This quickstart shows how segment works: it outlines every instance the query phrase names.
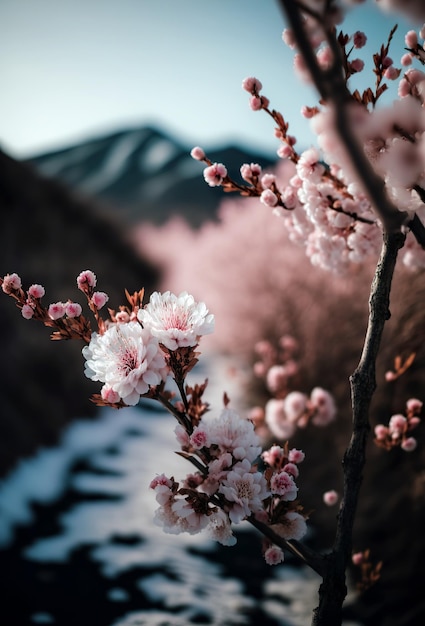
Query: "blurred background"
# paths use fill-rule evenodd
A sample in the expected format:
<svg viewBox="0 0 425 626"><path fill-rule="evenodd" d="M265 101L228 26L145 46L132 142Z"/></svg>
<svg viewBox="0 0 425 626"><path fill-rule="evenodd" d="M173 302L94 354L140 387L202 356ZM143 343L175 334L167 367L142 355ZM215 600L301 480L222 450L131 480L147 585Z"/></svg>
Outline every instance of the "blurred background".
<svg viewBox="0 0 425 626"><path fill-rule="evenodd" d="M302 250L289 242L272 213L256 202L232 198L204 184L201 165L189 156L193 145L203 146L211 160L225 163L231 176L238 179L240 164L258 162L265 168L278 167L272 121L264 114L252 112L240 83L247 76L258 76L271 105L282 112L302 150L315 140L300 112L301 106L317 104L314 92L293 74L293 53L280 40L285 23L277 2L180 0L90 0L1 0L0 203L2 214L0 274L19 272L26 287L35 282L45 285L47 302L78 298L75 279L82 269L94 270L114 309L124 302L124 290L186 289L205 301L217 318L217 333L206 342L207 356L197 375L210 380L207 400L218 407L225 388L240 411L268 399L265 387L251 375L255 342L291 333L300 341L305 390L319 384L336 394L340 419L327 431L305 433L293 443L310 454L301 491L306 508L314 510L308 542L325 550L330 544L337 509L325 509L320 496L325 489L341 489L340 462L349 431L348 378L358 359L367 316L367 297L373 266L358 269L348 281L311 267ZM5 576L3 611L6 626L42 623L87 625L276 624L297 626L308 622L318 580L294 564L272 569L262 565L260 539L244 529L234 549L217 549L202 538L168 537L152 524L155 502L147 487L154 474L169 471L182 476L186 468L173 460L172 420L149 406L118 413L95 409L88 397L99 390L82 375L81 344L49 342L49 331L23 319L9 298L0 298L2 360L0 386L2 404L0 423L0 545ZM372 448L373 466L366 479L356 538L357 549L374 547L377 560L388 559L381 583L358 599L353 595L346 611L346 624L422 625L423 608L411 580L424 582L424 544L410 551L410 536L424 523L422 452L386 455ZM423 384L420 346L423 336L420 300L422 277L401 274L397 278L394 322L389 325L380 368L388 370L398 346L419 352L409 380L378 392L374 415L376 424L403 410L407 392L418 396ZM380 13L370 0L347 17L345 32L365 30L369 40L361 55L369 69L355 78L360 89L373 82L370 60L398 21L393 47L402 54L406 21ZM412 506L416 514L404 533L399 529ZM406 597L414 608L405 612ZM383 99L394 97L395 85Z"/></svg>

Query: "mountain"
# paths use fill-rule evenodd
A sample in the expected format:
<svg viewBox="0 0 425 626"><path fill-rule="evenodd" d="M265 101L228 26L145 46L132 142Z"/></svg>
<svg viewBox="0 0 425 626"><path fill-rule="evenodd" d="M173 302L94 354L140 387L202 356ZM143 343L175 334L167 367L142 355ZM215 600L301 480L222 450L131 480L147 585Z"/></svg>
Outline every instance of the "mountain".
<svg viewBox="0 0 425 626"><path fill-rule="evenodd" d="M101 198L115 213L118 209L122 216L131 221L146 221L161 223L174 214L183 215L195 226L213 217L225 193L220 188L210 189L202 178L203 164L193 160L189 148L157 128L147 126L116 132L60 150L39 155L29 160L43 175L56 178L89 197ZM230 175L240 181L240 167L243 163L258 162L269 168L274 162L270 157L233 146L226 146L220 149L207 153L211 160L225 163Z"/></svg>

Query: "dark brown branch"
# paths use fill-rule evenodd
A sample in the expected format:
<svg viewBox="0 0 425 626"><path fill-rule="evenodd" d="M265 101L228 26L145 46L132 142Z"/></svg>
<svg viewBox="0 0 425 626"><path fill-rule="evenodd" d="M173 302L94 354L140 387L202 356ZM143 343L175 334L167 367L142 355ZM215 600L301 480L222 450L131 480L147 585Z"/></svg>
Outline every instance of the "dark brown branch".
<svg viewBox="0 0 425 626"><path fill-rule="evenodd" d="M271 527L257 520L252 515L248 520L251 524L273 543L281 548L290 552L315 571L320 575L323 576L325 571L326 559L327 558L311 550L297 541L293 540L286 540L275 533Z"/></svg>
<svg viewBox="0 0 425 626"><path fill-rule="evenodd" d="M370 429L369 416L370 403L376 387L375 366L385 323L390 318L389 302L392 280L398 252L404 243L405 235L401 233L385 234L381 254L372 284L369 305L369 321L363 350L359 364L350 379L352 399L353 429L351 440L343 459L344 482L343 497L340 508L334 545L327 564L327 568L319 591L320 603L314 614L313 626L340 626L342 617L341 610L346 593L345 573L352 551L352 532L365 462L366 444Z"/></svg>

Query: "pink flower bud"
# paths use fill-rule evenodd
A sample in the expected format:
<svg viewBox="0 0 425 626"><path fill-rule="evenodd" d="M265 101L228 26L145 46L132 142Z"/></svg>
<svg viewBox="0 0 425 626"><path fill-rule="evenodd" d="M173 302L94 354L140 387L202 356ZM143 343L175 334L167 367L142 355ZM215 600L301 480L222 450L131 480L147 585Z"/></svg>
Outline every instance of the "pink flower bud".
<svg viewBox="0 0 425 626"><path fill-rule="evenodd" d="M297 466L293 463L288 463L284 465L283 470L284 471L296 478L299 476L299 470Z"/></svg>
<svg viewBox="0 0 425 626"><path fill-rule="evenodd" d="M252 96L250 99L249 103L250 107L253 111L258 111L262 109L263 105L263 103L261 97L257 96Z"/></svg>
<svg viewBox="0 0 425 626"><path fill-rule="evenodd" d="M98 309L101 309L106 303L109 299L109 297L106 293L98 291L92 294L91 302L92 302L94 306Z"/></svg>
<svg viewBox="0 0 425 626"><path fill-rule="evenodd" d="M275 545L273 545L265 550L264 556L265 560L268 565L276 565L284 561L284 554L281 548Z"/></svg>
<svg viewBox="0 0 425 626"><path fill-rule="evenodd" d="M42 298L45 294L45 290L43 286L36 284L32 284L28 290L28 295L32 296L34 298L38 299Z"/></svg>
<svg viewBox="0 0 425 626"><path fill-rule="evenodd" d="M271 207L275 207L278 203L278 199L275 193L274 193L269 189L267 189L262 192L260 197L260 201L267 206Z"/></svg>
<svg viewBox="0 0 425 626"><path fill-rule="evenodd" d="M382 440L386 439L386 438L389 433L388 428L381 424L378 424L380 425L375 426L374 430L375 436L378 440Z"/></svg>
<svg viewBox="0 0 425 626"><path fill-rule="evenodd" d="M406 67L412 64L412 56L410 53L406 53L401 57L400 62L402 66Z"/></svg>
<svg viewBox="0 0 425 626"><path fill-rule="evenodd" d="M86 291L88 287L93 289L96 285L96 275L90 270L86 270L81 272L77 278L77 284L78 288L82 291Z"/></svg>
<svg viewBox="0 0 425 626"><path fill-rule="evenodd" d="M411 437L410 437L408 438L407 438L402 442L401 447L404 451L409 452L415 450L417 446L417 442L415 438Z"/></svg>
<svg viewBox="0 0 425 626"><path fill-rule="evenodd" d="M276 176L272 174L264 174L261 179L261 184L264 190L265 189L270 189L272 186L276 181Z"/></svg>
<svg viewBox="0 0 425 626"><path fill-rule="evenodd" d="M302 451L294 448L289 451L288 458L289 461L298 464L302 462L305 458L305 453Z"/></svg>
<svg viewBox="0 0 425 626"><path fill-rule="evenodd" d="M65 314L66 306L65 304L61 302L57 302L49 305L48 312L49 317L53 320L56 320L62 318Z"/></svg>
<svg viewBox="0 0 425 626"><path fill-rule="evenodd" d="M392 416L389 422L389 429L392 434L400 434L405 432L407 425L407 418L400 414L397 414Z"/></svg>
<svg viewBox="0 0 425 626"><path fill-rule="evenodd" d="M292 156L293 152L293 150L291 146L285 143L286 144L281 145L277 151L277 155L281 158L288 158Z"/></svg>
<svg viewBox="0 0 425 626"><path fill-rule="evenodd" d="M360 59L355 59L349 63L349 65L351 72L356 73L362 71L364 68L364 62Z"/></svg>
<svg viewBox="0 0 425 626"><path fill-rule="evenodd" d="M396 379L396 376L394 372L392 371L387 371L385 374L385 379L388 383L389 382Z"/></svg>
<svg viewBox="0 0 425 626"><path fill-rule="evenodd" d="M336 504L338 502L339 498L339 494L334 490L329 490L323 494L323 499L324 503L328 506L332 506Z"/></svg>
<svg viewBox="0 0 425 626"><path fill-rule="evenodd" d="M74 318L80 316L82 312L82 308L80 304L71 302L67 302L69 303L66 303L66 315L70 318Z"/></svg>
<svg viewBox="0 0 425 626"><path fill-rule="evenodd" d="M203 149L197 146L193 148L190 153L191 157L196 160L203 161L205 158L205 153Z"/></svg>
<svg viewBox="0 0 425 626"><path fill-rule="evenodd" d="M272 467L276 467L280 465L284 456L284 449L279 446L273 445L270 449L263 452L261 456L265 462Z"/></svg>
<svg viewBox="0 0 425 626"><path fill-rule="evenodd" d="M208 436L206 431L202 427L198 426L194 431L190 437L190 442L194 449L198 449L202 448L208 444Z"/></svg>
<svg viewBox="0 0 425 626"><path fill-rule="evenodd" d="M242 88L246 91L252 94L254 93L258 93L260 92L262 88L262 84L259 79L258 79L254 77L248 77L243 80L242 84Z"/></svg>
<svg viewBox="0 0 425 626"><path fill-rule="evenodd" d="M420 400L415 398L412 398L407 401L406 406L408 412L414 414L418 414L422 410L423 404Z"/></svg>
<svg viewBox="0 0 425 626"><path fill-rule="evenodd" d="M355 48L358 49L362 48L366 43L367 39L365 33L360 31L356 31L353 36L353 43Z"/></svg>
<svg viewBox="0 0 425 626"><path fill-rule="evenodd" d="M389 68L392 64L393 66L393 60L391 57L387 56L382 59L382 66L385 68Z"/></svg>
<svg viewBox="0 0 425 626"><path fill-rule="evenodd" d="M152 490L159 486L165 486L171 488L173 484L173 480L164 475L166 474L160 474L162 475L157 475L151 482L149 486Z"/></svg>
<svg viewBox="0 0 425 626"><path fill-rule="evenodd" d="M12 272L12 274L4 276L2 285L2 289L4 293L9 294L15 291L20 289L22 285L21 280L18 274Z"/></svg>
<svg viewBox="0 0 425 626"><path fill-rule="evenodd" d="M388 80L395 80L398 78L399 74L400 73L398 69L392 65L386 69L384 73L384 77Z"/></svg>
<svg viewBox="0 0 425 626"><path fill-rule="evenodd" d="M261 174L262 169L260 165L253 163L249 164L243 164L240 169L241 175L243 179L247 182L252 182L254 178L258 178Z"/></svg>
<svg viewBox="0 0 425 626"><path fill-rule="evenodd" d="M412 30L411 30L406 33L405 38L405 43L406 47L411 49L415 49L418 43L418 39L416 31Z"/></svg>
<svg viewBox="0 0 425 626"><path fill-rule="evenodd" d="M21 310L22 317L25 319L30 319L33 317L34 313L34 312L33 308L29 305L28 304L24 304Z"/></svg>
<svg viewBox="0 0 425 626"><path fill-rule="evenodd" d="M210 166L204 169L203 174L204 178L208 185L212 187L219 186L222 184L223 180L227 175L227 169L223 164L219 163L215 163Z"/></svg>

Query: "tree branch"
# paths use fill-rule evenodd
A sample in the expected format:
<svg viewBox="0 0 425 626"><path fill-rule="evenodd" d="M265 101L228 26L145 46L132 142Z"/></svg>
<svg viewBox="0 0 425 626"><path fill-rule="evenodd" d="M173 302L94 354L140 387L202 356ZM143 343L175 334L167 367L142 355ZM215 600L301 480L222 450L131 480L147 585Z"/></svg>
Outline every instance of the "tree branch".
<svg viewBox="0 0 425 626"><path fill-rule="evenodd" d="M292 30L299 50L315 85L323 101L332 106L335 113L335 125L341 141L350 157L351 162L378 216L387 232L396 232L409 221L406 213L400 211L390 202L385 193L384 181L376 175L355 136L352 130L352 125L346 107L348 103L354 103L351 95L346 85L340 48L335 35L335 30L322 22L322 26L333 55L332 65L326 69L321 68L306 34L300 8L297 2L293 0L279 0Z"/></svg>
<svg viewBox="0 0 425 626"><path fill-rule="evenodd" d="M366 445L370 429L369 410L372 397L376 388L375 365L385 323L390 318L389 303L392 280L399 249L403 246L405 238L403 233L385 234L380 259L377 266L371 289L369 303L369 321L363 350L358 367L350 378L352 400L353 430L350 442L343 459L344 486L333 549L328 561L327 566L319 592L320 603L314 614L312 626L340 626L342 617L341 610L346 593L345 573L352 551L352 533L365 460Z"/></svg>

